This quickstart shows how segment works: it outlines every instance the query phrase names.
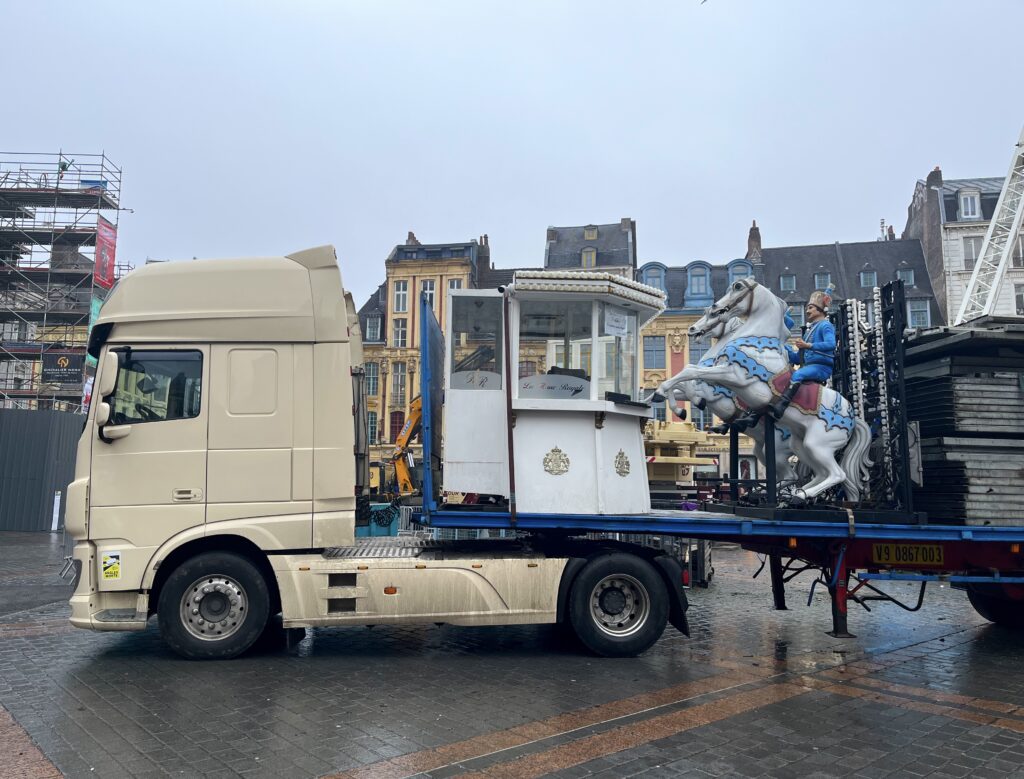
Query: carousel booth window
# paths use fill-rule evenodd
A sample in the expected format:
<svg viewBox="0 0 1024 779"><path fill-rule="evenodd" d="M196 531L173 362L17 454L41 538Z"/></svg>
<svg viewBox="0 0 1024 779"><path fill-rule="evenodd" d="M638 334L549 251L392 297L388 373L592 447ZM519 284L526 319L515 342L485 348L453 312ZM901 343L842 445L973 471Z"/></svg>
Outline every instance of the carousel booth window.
<svg viewBox="0 0 1024 779"><path fill-rule="evenodd" d="M522 398L552 398L572 400L590 400L593 372L592 307L589 301L526 300L521 303L519 321L519 342L520 362L533 366L533 372L520 377L518 396Z"/></svg>

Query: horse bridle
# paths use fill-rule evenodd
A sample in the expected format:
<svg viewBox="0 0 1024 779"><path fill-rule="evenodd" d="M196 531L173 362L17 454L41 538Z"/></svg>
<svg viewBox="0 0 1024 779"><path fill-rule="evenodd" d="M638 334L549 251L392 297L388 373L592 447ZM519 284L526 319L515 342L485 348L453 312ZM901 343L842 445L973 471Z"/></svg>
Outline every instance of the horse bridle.
<svg viewBox="0 0 1024 779"><path fill-rule="evenodd" d="M748 319L752 311L754 300L753 293L758 285L757 282L749 277L746 277L734 283L742 283L746 288L744 292L732 302L720 308L716 309L709 307L705 312L705 316L718 316L729 312L744 300L747 299L747 310L741 315ZM700 338L720 323L716 322L715 324L708 327L696 336Z"/></svg>
<svg viewBox="0 0 1024 779"><path fill-rule="evenodd" d="M733 309L741 302L746 299L748 300L747 310L742 316L749 317L752 311L753 303L753 292L758 283L749 277L746 277L735 282L743 285L745 289L741 295L728 304L709 313L716 316L729 312Z"/></svg>

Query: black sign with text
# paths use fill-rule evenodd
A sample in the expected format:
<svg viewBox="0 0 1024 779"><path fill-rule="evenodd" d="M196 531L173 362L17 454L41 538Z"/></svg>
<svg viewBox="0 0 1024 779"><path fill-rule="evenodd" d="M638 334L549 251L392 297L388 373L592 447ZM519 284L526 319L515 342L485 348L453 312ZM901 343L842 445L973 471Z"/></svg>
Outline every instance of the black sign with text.
<svg viewBox="0 0 1024 779"><path fill-rule="evenodd" d="M48 384L53 383L57 384L80 383L82 379L84 355L50 354L44 354L42 362L42 382Z"/></svg>

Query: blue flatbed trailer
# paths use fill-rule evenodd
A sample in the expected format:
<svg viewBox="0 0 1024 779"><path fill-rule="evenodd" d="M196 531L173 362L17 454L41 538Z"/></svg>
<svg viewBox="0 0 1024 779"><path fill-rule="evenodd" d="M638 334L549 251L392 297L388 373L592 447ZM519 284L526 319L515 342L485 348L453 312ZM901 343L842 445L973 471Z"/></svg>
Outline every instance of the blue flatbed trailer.
<svg viewBox="0 0 1024 779"><path fill-rule="evenodd" d="M832 599L832 636L848 638L848 604L851 599L867 608L868 601L889 601L911 612L921 607L927 582L940 580L967 591L972 604L983 616L999 623L1017 627L1024 626L1024 527L988 525L906 525L753 519L706 511L659 511L638 515L515 514L505 511L477 511L440 507L429 500L414 516L415 522L434 528L512 530L538 534L627 533L731 541L768 558L775 609L785 609L785 584L804 570L817 570ZM903 604L871 583L886 581L908 581L922 584L916 604Z"/></svg>
<svg viewBox="0 0 1024 779"><path fill-rule="evenodd" d="M513 530L539 534L577 535L591 532L664 535L735 542L766 557L769 568L775 609L785 609L785 583L806 570L817 570L831 597L833 628L829 635L847 637L848 602L852 599L869 610L868 601L887 601L913 612L921 607L928 581L944 581L967 592L970 602L981 615L999 624L1024 628L1024 527L998 524L998 517L990 525L914 524L889 524L855 520L851 512L848 523L807 519L760 519L707 511L660 511L631 515L534 514L503 510L491 511L439 505L440 488L434 477L440 460L440 419L444 393L440 385L444 350L442 333L429 304L421 304L421 374L423 463L423 505L412 515L415 522L433 528ZM922 584L916 605L905 604L874 586L871 581L910 581Z"/></svg>

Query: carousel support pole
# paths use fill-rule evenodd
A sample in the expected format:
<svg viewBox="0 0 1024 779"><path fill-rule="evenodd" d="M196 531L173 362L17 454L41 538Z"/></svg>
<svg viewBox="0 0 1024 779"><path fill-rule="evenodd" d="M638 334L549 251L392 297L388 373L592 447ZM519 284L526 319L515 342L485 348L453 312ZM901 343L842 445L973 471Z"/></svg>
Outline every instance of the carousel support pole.
<svg viewBox="0 0 1024 779"><path fill-rule="evenodd" d="M833 569L833 575L827 587L830 595L833 627L827 634L835 638L854 638L855 636L848 631L848 592L847 569L845 561L845 554L846 548L843 544L836 556Z"/></svg>
<svg viewBox="0 0 1024 779"><path fill-rule="evenodd" d="M774 610L787 610L785 595L785 585L783 577L783 569L781 559L781 554L777 552L773 552L769 554L769 566L774 606Z"/></svg>
<svg viewBox="0 0 1024 779"><path fill-rule="evenodd" d="M768 505L773 506L777 505L777 485L775 439L775 420L770 412L766 412L762 417L764 421L764 449L766 476L766 495Z"/></svg>
<svg viewBox="0 0 1024 779"><path fill-rule="evenodd" d="M739 496L739 482L737 481L739 473L739 433L736 427L730 425L729 436L729 444L730 448L729 463L729 478L730 476L729 489L730 498L733 503L738 502Z"/></svg>

